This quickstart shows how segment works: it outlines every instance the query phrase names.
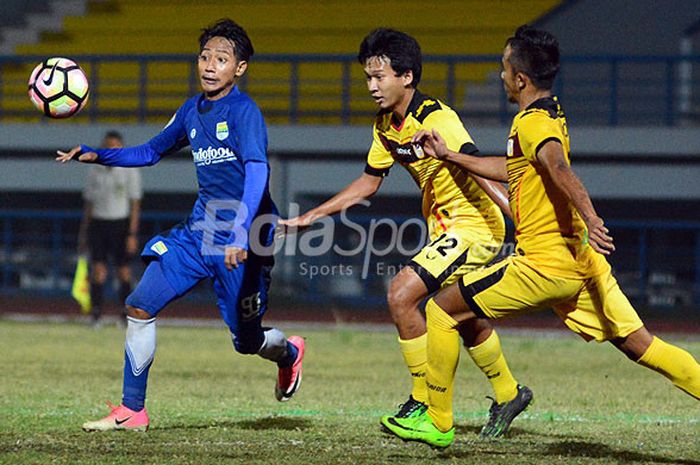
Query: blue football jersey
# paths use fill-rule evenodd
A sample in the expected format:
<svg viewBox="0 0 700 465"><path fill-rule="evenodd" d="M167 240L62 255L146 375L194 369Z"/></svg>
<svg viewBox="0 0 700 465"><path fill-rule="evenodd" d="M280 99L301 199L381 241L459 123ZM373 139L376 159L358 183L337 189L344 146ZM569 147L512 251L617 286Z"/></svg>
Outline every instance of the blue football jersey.
<svg viewBox="0 0 700 465"><path fill-rule="evenodd" d="M249 161L264 162L267 166L267 130L261 111L250 97L240 91L236 85L224 98L213 101L205 99L203 94L188 99L178 110L163 130L146 144L136 147L120 149L94 149L84 145L83 151L95 151L99 157L99 163L121 166L136 166L151 165L160 160L161 156L177 151L189 145L196 170L198 183L198 196L188 221L188 226L195 230L215 231L215 244L229 244L231 230L222 223L232 221L236 216L235 205L242 200L245 177L245 163ZM256 216L278 213L269 193L269 173L266 179L258 180L265 183L264 190Z"/></svg>
<svg viewBox="0 0 700 465"><path fill-rule="evenodd" d="M207 203L212 200L232 200L241 201L245 176L244 162L249 161L257 161L267 163L267 130L262 114L251 98L234 87L228 95L216 101L206 100L202 94L188 99L180 108L163 131L149 142L154 151L163 154L179 149L184 145L184 140L189 141L193 162L196 168L198 183L198 197L190 217L190 222L198 222L204 220ZM269 178L265 180L266 186L257 215L276 212L268 190ZM226 220L233 218L233 211L219 209L217 219Z"/></svg>

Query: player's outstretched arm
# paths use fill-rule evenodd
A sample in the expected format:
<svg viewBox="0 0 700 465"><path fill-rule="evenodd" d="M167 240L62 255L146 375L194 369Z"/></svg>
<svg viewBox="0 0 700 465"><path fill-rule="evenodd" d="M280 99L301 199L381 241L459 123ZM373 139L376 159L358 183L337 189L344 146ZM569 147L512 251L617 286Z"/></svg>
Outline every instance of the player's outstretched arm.
<svg viewBox="0 0 700 465"><path fill-rule="evenodd" d="M59 156L55 159L62 163L75 159L82 162L92 162L107 166L134 167L151 166L157 163L161 158L162 153L167 153L167 151L156 151L150 142L138 146L119 148L101 148L97 149L84 145L76 146L68 152L57 151Z"/></svg>
<svg viewBox="0 0 700 465"><path fill-rule="evenodd" d="M384 178L364 173L352 182L341 191L330 199L318 206L300 216L280 221L279 223L288 227L293 227L302 228L307 227L319 218L337 213L358 203L363 200L368 198L378 191Z"/></svg>
<svg viewBox="0 0 700 465"><path fill-rule="evenodd" d="M77 156L76 160L83 162L95 162L99 156L94 152L82 152L81 146L77 146L70 149L67 153L59 150L57 152L56 162L65 163L72 160Z"/></svg>
<svg viewBox="0 0 700 465"><path fill-rule="evenodd" d="M504 182L508 181L505 157L497 156L476 156L459 153L449 150L444 139L435 128L432 131L420 130L413 136L412 141L415 144L420 144L428 155L437 159L451 162L475 174L491 180Z"/></svg>
<svg viewBox="0 0 700 465"><path fill-rule="evenodd" d="M538 151L537 158L544 167L554 183L572 203L579 213L587 226L589 242L593 249L602 254L608 255L615 250L612 238L602 219L597 215L589 195L579 178L574 174L566 160L560 142L552 140L545 143Z"/></svg>

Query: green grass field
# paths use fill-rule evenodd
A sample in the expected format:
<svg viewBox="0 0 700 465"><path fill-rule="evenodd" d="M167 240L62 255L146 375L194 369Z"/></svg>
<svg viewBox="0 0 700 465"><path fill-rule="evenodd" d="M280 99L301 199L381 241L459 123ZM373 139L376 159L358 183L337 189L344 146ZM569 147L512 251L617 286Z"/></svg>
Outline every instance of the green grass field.
<svg viewBox="0 0 700 465"><path fill-rule="evenodd" d="M224 463L267 464L368 464L457 463L490 464L700 464L700 405L659 376L632 363L608 345L586 344L567 332L559 336L501 332L502 343L517 379L533 388L536 403L516 421L506 439L482 442L476 435L487 414L489 386L464 353L458 374L456 403L457 437L454 445L441 453L421 444L402 442L379 431L378 416L393 410L408 394L409 380L402 363L393 332L351 328L283 330L304 335L308 341L303 386L295 398L287 404L276 403L273 393L276 368L260 358L235 354L225 329L159 327L157 358L150 375L148 407L152 422L150 432L82 433L81 422L107 414L103 400L120 401L124 332L115 328L92 329L73 324L20 323L0 320L0 464L220 464ZM664 338L687 349L700 359L700 339L668 336Z"/></svg>

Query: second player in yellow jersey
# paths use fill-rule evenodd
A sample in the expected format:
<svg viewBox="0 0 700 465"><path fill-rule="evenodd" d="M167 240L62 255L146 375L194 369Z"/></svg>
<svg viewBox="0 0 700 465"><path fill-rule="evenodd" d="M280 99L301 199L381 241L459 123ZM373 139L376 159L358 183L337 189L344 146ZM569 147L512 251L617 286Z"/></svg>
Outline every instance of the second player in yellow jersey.
<svg viewBox="0 0 700 465"><path fill-rule="evenodd" d="M503 241L504 227L502 214L489 195L498 200L508 209L505 190L500 184L470 175L457 167L428 157L410 143L416 131L428 128L438 128L445 133L451 148L466 154L476 153L477 149L456 113L438 100L421 94L417 89L422 70L420 47L415 39L402 32L386 29L377 29L368 35L361 44L358 59L364 70L370 95L379 107L373 130L373 139L364 173L332 198L301 216L280 222L289 227L305 227L321 216L334 214L375 194L392 166L397 163L408 170L422 194L422 212L428 224L430 242L391 281L387 295L389 311L399 333L399 345L406 365L413 381L411 395L394 416L404 419L425 412L428 394L425 378L427 360L425 320L419 308L425 297L457 279L466 272L484 266L495 256ZM482 319L462 328L463 340L469 354L490 382L498 405L508 405L518 395L518 385L510 372L502 352L498 337L487 320ZM484 430L485 436L499 436L506 429L494 429L489 426L495 424L508 425L513 418L502 418L501 409L491 409L492 413ZM380 419L383 424L390 416Z"/></svg>
<svg viewBox="0 0 700 465"><path fill-rule="evenodd" d="M374 139L368 155L365 173L372 175L386 176L390 168L397 162L408 171L422 193L422 213L428 225L430 243L411 260L410 264L423 280L429 293L455 281L460 276L467 272L486 265L495 257L503 242L505 230L503 215L500 209L473 177L456 165L448 164L427 156L411 140L418 130L440 128L450 148L460 153L473 154L479 151L458 116L453 110L438 100L424 95L416 90L409 104L404 119L398 120L395 112L381 111L376 118L373 131Z"/></svg>
<svg viewBox="0 0 700 465"><path fill-rule="evenodd" d="M587 340L609 341L632 360L661 374L691 396L700 399L700 366L690 354L651 335L619 287L604 256L614 252L613 241L593 206L587 191L570 167L569 142L565 118L556 98L550 93L559 65L559 50L557 40L549 33L522 25L507 42L502 58L504 87L509 100L520 106L509 135L506 157L475 157L451 151L438 131L420 132L412 142L423 142L426 153L484 176L509 182L509 198L516 228L516 254L499 263L466 275L456 284L444 289L426 304L428 343L428 366L426 383L429 387L429 409L424 415L401 419L396 418L387 424L390 431L403 439L420 441L439 447L447 447L454 439L452 404L455 371L459 357L458 328L480 317L497 318L534 310L553 308L567 326Z"/></svg>

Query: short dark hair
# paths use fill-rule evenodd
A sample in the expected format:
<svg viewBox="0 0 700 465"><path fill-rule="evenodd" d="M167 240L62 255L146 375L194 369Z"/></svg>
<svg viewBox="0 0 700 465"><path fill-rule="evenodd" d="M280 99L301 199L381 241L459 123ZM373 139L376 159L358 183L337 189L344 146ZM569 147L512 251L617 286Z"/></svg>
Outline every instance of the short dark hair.
<svg viewBox="0 0 700 465"><path fill-rule="evenodd" d="M228 18L223 18L203 29L199 38L200 48L200 52L208 41L215 37L222 37L232 42L234 46L234 54L239 61L249 61L249 59L254 53L254 49L251 41L245 30L239 24Z"/></svg>
<svg viewBox="0 0 700 465"><path fill-rule="evenodd" d="M115 130L111 130L107 132L106 132L103 139L107 139L111 138L119 140L121 142L123 142L123 138L121 133Z"/></svg>
<svg viewBox="0 0 700 465"><path fill-rule="evenodd" d="M412 71L413 79L411 86L416 88L420 81L422 70L422 59L420 47L416 39L405 33L387 28L377 28L365 37L360 46L359 52L357 57L359 62L364 65L369 58L374 57L386 57L390 60L392 68L398 76L402 75L408 71Z"/></svg>
<svg viewBox="0 0 700 465"><path fill-rule="evenodd" d="M510 46L511 52L509 61L513 67L515 72L520 72L528 76L537 88L550 90L560 67L560 55L559 44L556 38L549 32L526 25L522 25L518 28L513 36L507 39L506 46Z"/></svg>

